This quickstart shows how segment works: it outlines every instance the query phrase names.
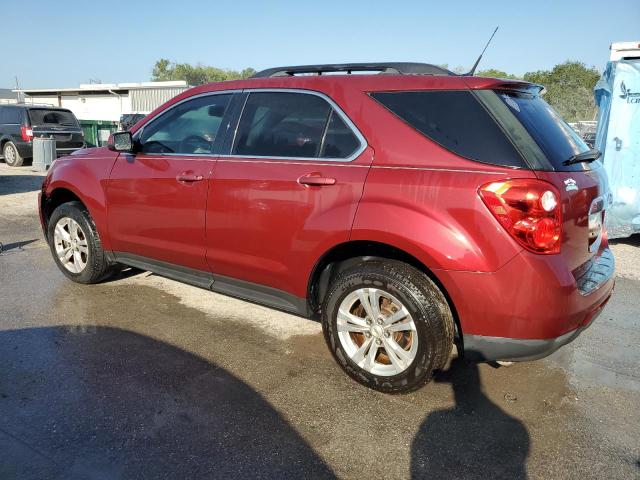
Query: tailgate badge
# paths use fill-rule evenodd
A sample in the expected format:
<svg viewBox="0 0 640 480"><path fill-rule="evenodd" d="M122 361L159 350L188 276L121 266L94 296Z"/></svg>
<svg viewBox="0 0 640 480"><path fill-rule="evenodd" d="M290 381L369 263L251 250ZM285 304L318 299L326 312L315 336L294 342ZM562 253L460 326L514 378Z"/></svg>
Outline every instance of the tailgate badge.
<svg viewBox="0 0 640 480"><path fill-rule="evenodd" d="M571 178L566 178L568 179L564 180L565 188L566 191L578 190L578 188L577 184L575 180Z"/></svg>

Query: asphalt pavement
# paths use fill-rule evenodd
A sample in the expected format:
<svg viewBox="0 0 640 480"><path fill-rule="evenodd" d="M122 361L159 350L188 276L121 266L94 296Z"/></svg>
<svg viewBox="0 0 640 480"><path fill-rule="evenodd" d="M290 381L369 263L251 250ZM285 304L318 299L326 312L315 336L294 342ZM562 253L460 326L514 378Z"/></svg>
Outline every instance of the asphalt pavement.
<svg viewBox="0 0 640 480"><path fill-rule="evenodd" d="M94 286L74 285L58 271L40 231L35 198L43 177L26 167L12 169L0 163L0 241L5 246L0 256L0 479L269 478L453 478L563 479L640 478L640 238L632 238L612 244L619 268L615 293L601 317L575 341L547 359L505 367L455 361L448 371L414 394L394 396L374 392L351 381L336 365L325 346L319 324L135 270L125 271L112 281Z"/></svg>

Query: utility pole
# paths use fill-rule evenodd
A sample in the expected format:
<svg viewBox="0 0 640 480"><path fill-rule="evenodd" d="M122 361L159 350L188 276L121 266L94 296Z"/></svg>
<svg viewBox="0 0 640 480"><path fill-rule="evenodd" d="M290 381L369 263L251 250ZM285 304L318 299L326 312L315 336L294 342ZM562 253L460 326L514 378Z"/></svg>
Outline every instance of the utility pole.
<svg viewBox="0 0 640 480"><path fill-rule="evenodd" d="M22 92L18 91L20 90L19 84L18 77L16 74L15 79L16 90L18 90L17 94L18 98L18 103L22 103L24 100Z"/></svg>

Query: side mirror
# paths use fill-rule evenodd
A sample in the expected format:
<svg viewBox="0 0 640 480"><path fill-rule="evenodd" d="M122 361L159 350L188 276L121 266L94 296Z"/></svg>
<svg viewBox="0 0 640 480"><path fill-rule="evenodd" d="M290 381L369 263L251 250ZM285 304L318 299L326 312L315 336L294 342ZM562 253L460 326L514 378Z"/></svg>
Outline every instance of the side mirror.
<svg viewBox="0 0 640 480"><path fill-rule="evenodd" d="M109 137L108 144L108 149L112 151L121 152L128 152L133 153L134 148L134 144L131 133L128 131L124 131L120 132L116 132L112 133Z"/></svg>

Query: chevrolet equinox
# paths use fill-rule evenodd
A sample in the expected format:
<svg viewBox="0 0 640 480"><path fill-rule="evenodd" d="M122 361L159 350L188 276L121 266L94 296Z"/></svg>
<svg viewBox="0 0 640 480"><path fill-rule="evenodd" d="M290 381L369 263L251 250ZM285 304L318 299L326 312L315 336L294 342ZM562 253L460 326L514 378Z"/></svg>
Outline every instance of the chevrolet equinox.
<svg viewBox="0 0 640 480"><path fill-rule="evenodd" d="M122 266L136 267L207 289L321 321L326 342L339 365L356 381L383 392L406 392L420 387L445 365L456 345L459 354L474 360L532 360L545 356L572 340L592 323L612 294L614 263L603 222L610 195L598 152L590 148L541 97L541 86L520 81L456 75L437 66L413 63L288 66L266 70L249 79L209 84L187 90L151 113L127 132L113 133L108 147L81 150L55 161L43 184L40 199L40 220L57 266L72 281L88 284L102 281Z"/></svg>

